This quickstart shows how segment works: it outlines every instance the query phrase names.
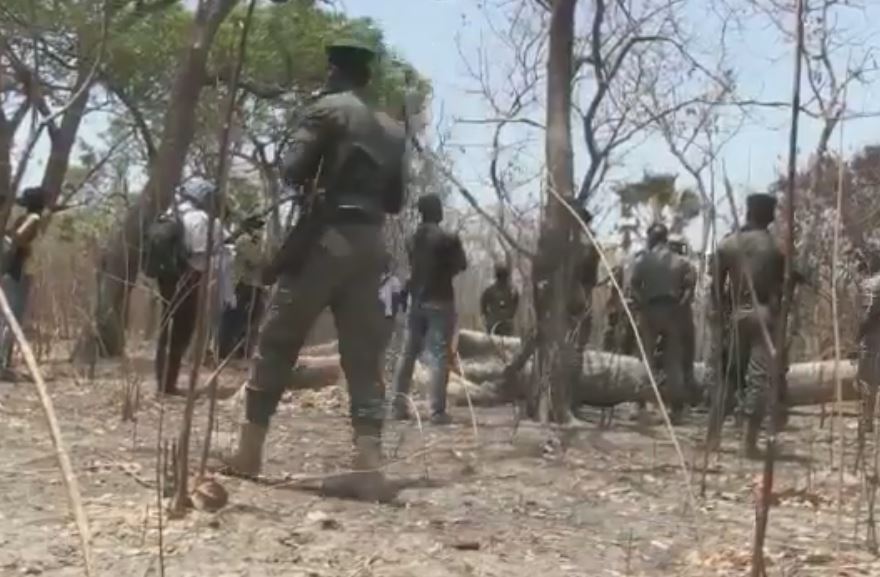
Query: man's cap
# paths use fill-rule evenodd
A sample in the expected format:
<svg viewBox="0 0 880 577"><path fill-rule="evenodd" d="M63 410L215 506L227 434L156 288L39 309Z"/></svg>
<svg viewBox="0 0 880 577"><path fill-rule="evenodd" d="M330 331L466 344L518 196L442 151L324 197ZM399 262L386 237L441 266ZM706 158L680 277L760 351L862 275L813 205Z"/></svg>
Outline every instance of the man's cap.
<svg viewBox="0 0 880 577"><path fill-rule="evenodd" d="M332 64L339 67L358 66L367 66L376 58L376 52L372 47L360 40L353 38L340 38L326 45L325 50L328 61Z"/></svg>
<svg viewBox="0 0 880 577"><path fill-rule="evenodd" d="M746 207L749 212L758 211L763 211L772 212L776 210L777 202L775 196L765 193L754 193L747 196L746 201Z"/></svg>

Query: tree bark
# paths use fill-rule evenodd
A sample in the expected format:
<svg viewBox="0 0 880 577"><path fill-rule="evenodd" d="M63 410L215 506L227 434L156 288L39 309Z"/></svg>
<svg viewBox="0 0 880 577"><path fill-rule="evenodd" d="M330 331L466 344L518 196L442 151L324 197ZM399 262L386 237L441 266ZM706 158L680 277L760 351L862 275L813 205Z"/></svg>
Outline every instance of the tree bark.
<svg viewBox="0 0 880 577"><path fill-rule="evenodd" d="M54 206L60 195L69 166L70 157L76 142L76 137L83 118L89 97L92 80L88 68L81 68L72 90L76 96L74 100L69 103L63 113L59 129L52 134L50 150L41 185L49 194L48 206Z"/></svg>
<svg viewBox="0 0 880 577"><path fill-rule="evenodd" d="M176 74L163 124L162 137L155 161L150 168L148 180L139 198L128 210L119 227L112 235L100 259L94 323L86 332L75 355L80 361L92 361L98 356L112 357L122 355L125 345L126 303L139 271L141 244L146 226L168 208L172 201L184 167L188 150L195 132L195 111L204 83L206 64L213 40L220 25L234 7L236 0L206 0L200 3L190 30L190 41Z"/></svg>
<svg viewBox="0 0 880 577"><path fill-rule="evenodd" d="M571 245L572 218L560 200L573 198L574 192L571 132L571 90L573 65L574 19L577 0L553 0L549 32L549 51L547 73L547 127L545 145L548 193L546 199L534 271L535 310L538 321L538 342L536 371L527 408L529 416L563 424L571 419L570 379L568 375L571 364L568 360L574 352L572 344L567 342L567 304L569 300L571 269L570 249Z"/></svg>

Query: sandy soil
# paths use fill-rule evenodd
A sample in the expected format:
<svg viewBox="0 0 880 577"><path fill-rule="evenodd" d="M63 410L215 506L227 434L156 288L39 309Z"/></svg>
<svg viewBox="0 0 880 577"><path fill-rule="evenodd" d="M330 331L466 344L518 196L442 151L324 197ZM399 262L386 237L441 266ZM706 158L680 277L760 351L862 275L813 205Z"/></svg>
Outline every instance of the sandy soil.
<svg viewBox="0 0 880 577"><path fill-rule="evenodd" d="M223 478L231 503L216 515L192 510L183 520L164 520L164 564L166 576L436 577L451 575L486 576L720 576L747 575L754 521L754 492L761 466L735 457L736 435L729 433L722 455L705 474L705 495L701 495L703 453L697 447L705 417L696 413L675 431L692 472L690 492L667 432L659 423L634 423L626 409L619 409L609 427L601 427L598 411L584 411L584 428L557 430L523 422L516 428L512 408L478 409L476 433L467 411L456 411L454 427L420 429L412 424L391 424L385 439L390 477L412 481L391 506L322 499L308 492ZM83 491L93 533L93 545L100 576L160 576L156 482L157 428L162 407L154 397L146 359L123 368L118 364L103 364L92 382L79 378L64 364L49 365L50 387ZM880 575L880 562L866 548L866 482L854 469L854 418L845 420L847 466L842 474L829 463L839 461L837 440L831 444L828 419L822 429L817 411L794 417L783 437L786 458L777 469L776 496L768 537L769 576ZM84 575L78 541L40 405L30 383L1 383L0 400L0 575ZM274 421L268 447L267 476L276 481L292 476L323 474L346 465L350 441L345 395L340 389L291 393ZM220 404L218 445L229 446L240 409L234 397ZM141 399L133 421L122 421L125 373L131 383L141 380ZM177 436L182 400L164 402L164 439ZM198 427L193 436L193 463L197 462L204 432L206 402L197 406ZM244 370L232 370L222 376L225 391L234 391L244 379Z"/></svg>

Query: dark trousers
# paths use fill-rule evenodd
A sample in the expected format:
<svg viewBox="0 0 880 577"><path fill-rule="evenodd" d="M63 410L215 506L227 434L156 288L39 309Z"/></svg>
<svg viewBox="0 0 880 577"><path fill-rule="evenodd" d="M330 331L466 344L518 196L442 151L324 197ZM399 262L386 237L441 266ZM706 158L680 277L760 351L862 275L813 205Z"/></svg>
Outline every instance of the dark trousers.
<svg viewBox="0 0 880 577"><path fill-rule="evenodd" d="M654 359L654 369L663 369L665 392L674 410L680 409L684 401L683 350L685 337L681 319L680 305L673 300L659 299L644 304L639 311L639 332L647 354L655 354L661 338L664 344L661 355Z"/></svg>
<svg viewBox="0 0 880 577"><path fill-rule="evenodd" d="M264 288L252 286L239 282L236 288L236 306L225 310L222 316L219 338L219 356L222 361L231 355L237 345L242 344L235 353L236 358L250 358L252 354L257 338L259 325L262 315L264 298Z"/></svg>
<svg viewBox="0 0 880 577"><path fill-rule="evenodd" d="M190 344L195 328L198 312L198 288L201 274L193 270L189 270L179 277L171 277L158 280L159 288L162 299L162 317L155 362L156 378L159 391L163 393L175 393L182 360Z"/></svg>

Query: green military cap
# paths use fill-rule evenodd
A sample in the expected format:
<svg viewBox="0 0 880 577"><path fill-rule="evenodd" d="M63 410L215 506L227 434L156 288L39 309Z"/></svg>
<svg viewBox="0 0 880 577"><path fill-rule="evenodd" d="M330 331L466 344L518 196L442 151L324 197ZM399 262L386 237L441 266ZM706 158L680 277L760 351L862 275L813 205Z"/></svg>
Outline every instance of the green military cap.
<svg viewBox="0 0 880 577"><path fill-rule="evenodd" d="M361 41L353 38L341 38L330 43L326 46L325 50L329 63L342 67L353 65L368 65L374 60L376 53L372 47Z"/></svg>
<svg viewBox="0 0 880 577"><path fill-rule="evenodd" d="M749 212L772 212L775 210L777 203L775 196L767 193L755 193L747 196L746 201L746 207Z"/></svg>

